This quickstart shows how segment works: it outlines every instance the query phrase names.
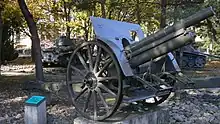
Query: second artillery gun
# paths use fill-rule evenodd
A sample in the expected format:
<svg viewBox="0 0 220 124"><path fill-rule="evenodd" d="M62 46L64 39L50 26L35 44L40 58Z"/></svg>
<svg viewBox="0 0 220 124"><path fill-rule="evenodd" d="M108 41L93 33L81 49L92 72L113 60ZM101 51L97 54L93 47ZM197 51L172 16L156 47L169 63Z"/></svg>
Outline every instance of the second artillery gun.
<svg viewBox="0 0 220 124"><path fill-rule="evenodd" d="M83 43L76 48L70 57L67 69L67 85L72 103L74 104L75 108L80 114L89 119L96 120L103 120L109 117L115 113L121 103L139 103L150 106L159 104L166 100L172 91L174 91L176 83L181 82L185 85L194 84L184 76L183 76L175 58L171 52L175 50L189 44L195 40L195 33L186 29L214 15L213 7L209 7L200 11L195 14L190 16L171 26L161 30L145 38L140 26L141 25L94 17L90 17L96 36L96 40ZM135 32L140 40L136 41L132 40L131 32ZM79 63L75 64L77 60Z"/></svg>

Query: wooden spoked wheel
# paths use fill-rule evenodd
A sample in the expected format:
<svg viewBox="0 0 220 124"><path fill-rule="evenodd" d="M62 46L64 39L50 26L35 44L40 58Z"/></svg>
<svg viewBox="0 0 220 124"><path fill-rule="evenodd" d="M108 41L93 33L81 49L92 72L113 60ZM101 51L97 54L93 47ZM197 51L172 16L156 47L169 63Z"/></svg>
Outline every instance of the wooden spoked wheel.
<svg viewBox="0 0 220 124"><path fill-rule="evenodd" d="M116 111L120 104L122 99L122 85L121 80L122 80L120 68L118 63L113 53L109 48L109 47L100 42L88 41L77 47L71 56L68 64L67 71L67 85L72 102L78 112L83 116L89 119L96 120L103 120L112 115Z"/></svg>
<svg viewBox="0 0 220 124"><path fill-rule="evenodd" d="M160 104L166 100L169 96L171 93L170 91L170 93L165 95L152 97L144 100L143 99L142 104L143 104L147 107L155 106ZM164 85L162 84L155 87L158 89L158 90L161 89L162 89L167 86ZM155 82L157 81L153 78L152 78L148 81ZM167 81L167 79L163 79L165 77L159 77L164 80L166 83Z"/></svg>
<svg viewBox="0 0 220 124"><path fill-rule="evenodd" d="M147 77L146 80L153 83L153 84L157 84L157 80L156 77L158 78L165 82L168 85L162 84L155 86L155 88L159 90L162 89L166 88L168 86L166 85L173 86L175 81L176 80L174 80L168 76L167 75L165 72L164 74L162 70L159 74L158 72L155 76L157 77L152 76L148 75L145 77ZM164 95L152 97L144 100L140 102L143 104L143 105L147 107L156 106L162 103L170 96L171 92L168 92L170 93Z"/></svg>

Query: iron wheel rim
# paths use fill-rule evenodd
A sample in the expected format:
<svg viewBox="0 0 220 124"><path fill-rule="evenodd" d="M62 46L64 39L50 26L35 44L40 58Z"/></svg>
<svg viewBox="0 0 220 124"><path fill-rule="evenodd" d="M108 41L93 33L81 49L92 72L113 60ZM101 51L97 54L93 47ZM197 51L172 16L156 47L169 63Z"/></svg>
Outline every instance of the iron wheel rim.
<svg viewBox="0 0 220 124"><path fill-rule="evenodd" d="M91 42L86 42L79 46L73 53L70 58L67 69L67 85L72 102L78 112L83 116L89 119L94 120L104 120L110 116L116 111L120 104L122 99L122 92L121 73L119 65L112 51L105 45L102 43L89 41ZM73 70L78 71L79 76L84 74L83 79L81 83L83 87L77 97L76 89L75 92L73 88L73 84L72 72ZM78 57L79 62L84 68L87 72L85 73L83 71L72 65L76 57ZM85 95L86 100L83 106L77 101L81 95ZM113 90L108 88L108 83L113 83L117 86L117 90ZM116 76L110 76L110 72L109 70L113 67L116 71ZM102 58L106 52L107 57L110 62L102 60ZM81 53L78 51L85 49L83 48L87 48L86 53ZM82 54L88 54L88 57L87 57ZM88 63L82 59L87 59ZM95 45L97 48L95 51ZM112 100L115 103L111 103Z"/></svg>

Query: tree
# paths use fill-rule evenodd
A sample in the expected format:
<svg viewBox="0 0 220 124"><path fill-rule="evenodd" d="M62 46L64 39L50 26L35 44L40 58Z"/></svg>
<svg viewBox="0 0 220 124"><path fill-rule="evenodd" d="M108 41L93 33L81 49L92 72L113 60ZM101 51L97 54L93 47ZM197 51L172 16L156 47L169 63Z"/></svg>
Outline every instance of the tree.
<svg viewBox="0 0 220 124"><path fill-rule="evenodd" d="M2 0L4 1L0 1L1 8L1 19L2 25L1 32L2 30L1 47L1 60L2 64L7 61L10 61L16 59L17 56L18 58L18 52L17 54L14 48L14 43L19 39L20 33L24 28L25 27L24 22L24 17L22 17L22 14L19 8L17 1L9 0Z"/></svg>
<svg viewBox="0 0 220 124"><path fill-rule="evenodd" d="M32 43L35 56L35 67L36 81L38 82L42 82L44 80L43 71L42 63L41 56L42 58L41 54L40 41L37 30L36 24L33 18L33 16L30 12L24 0L18 0L19 6L24 16L30 31Z"/></svg>
<svg viewBox="0 0 220 124"><path fill-rule="evenodd" d="M2 38L3 36L2 35L3 29L2 16L3 5L3 1L1 1L0 4L0 77L1 75L1 62L2 64L1 59L1 51L2 49L1 50L2 46Z"/></svg>

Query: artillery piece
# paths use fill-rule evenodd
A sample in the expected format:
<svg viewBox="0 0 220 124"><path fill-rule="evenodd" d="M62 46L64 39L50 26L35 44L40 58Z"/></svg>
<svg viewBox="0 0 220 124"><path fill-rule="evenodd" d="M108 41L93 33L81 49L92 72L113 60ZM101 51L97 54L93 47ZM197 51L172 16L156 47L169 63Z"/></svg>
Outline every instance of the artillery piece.
<svg viewBox="0 0 220 124"><path fill-rule="evenodd" d="M186 84L190 84L191 82L179 74L181 71L172 53L171 52L176 49L188 44L194 41L195 35L193 32L188 30L187 28L198 23L203 20L214 15L213 7L209 7L196 13L174 25L161 30L145 38L140 26L141 25L94 17L90 17L96 36L96 41L89 41L82 44L75 49L70 58L67 69L67 85L72 102L74 104L75 108L80 114L89 119L96 120L103 120L114 114L122 103L141 103L147 106L157 105L165 101L174 89L175 83L180 82ZM135 42L130 33L130 32L135 32L140 40ZM74 62L79 61L78 64Z"/></svg>

